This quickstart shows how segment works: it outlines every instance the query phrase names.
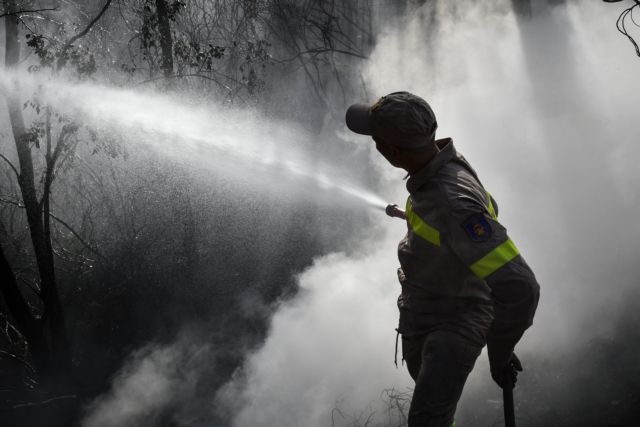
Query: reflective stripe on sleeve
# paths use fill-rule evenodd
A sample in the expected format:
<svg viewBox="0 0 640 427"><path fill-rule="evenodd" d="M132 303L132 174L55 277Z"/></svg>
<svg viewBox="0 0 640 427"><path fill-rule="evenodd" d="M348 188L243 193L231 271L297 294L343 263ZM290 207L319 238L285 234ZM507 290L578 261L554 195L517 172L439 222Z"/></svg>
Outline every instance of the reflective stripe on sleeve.
<svg viewBox="0 0 640 427"><path fill-rule="evenodd" d="M408 197L406 207L406 216L409 223L413 232L425 240L437 246L440 246L440 235L439 231L434 228L423 221L417 214L412 211L412 206L410 197L409 199Z"/></svg>
<svg viewBox="0 0 640 427"><path fill-rule="evenodd" d="M489 201L488 210L492 218L492 219L497 220L497 215L495 211L495 209L492 202L492 198L489 192L487 191L486 193L488 197Z"/></svg>
<svg viewBox="0 0 640 427"><path fill-rule="evenodd" d="M518 255L519 251L511 239L508 239L472 265L469 267L478 278L484 279L506 264Z"/></svg>

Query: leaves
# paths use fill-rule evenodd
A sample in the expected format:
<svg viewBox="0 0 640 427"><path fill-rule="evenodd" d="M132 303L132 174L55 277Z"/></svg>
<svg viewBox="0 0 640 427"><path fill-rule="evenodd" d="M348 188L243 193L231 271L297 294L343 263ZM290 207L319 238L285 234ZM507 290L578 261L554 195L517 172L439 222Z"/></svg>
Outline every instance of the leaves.
<svg viewBox="0 0 640 427"><path fill-rule="evenodd" d="M54 64L59 67L63 67L68 64L72 65L78 77L83 78L93 75L96 71L97 67L94 55L87 46L75 46L73 45L65 47L54 38L46 38L40 34L26 34L27 46L31 48L38 58L40 63L39 65L30 65L27 72L34 73L39 72L43 68L48 68L53 70Z"/></svg>
<svg viewBox="0 0 640 427"><path fill-rule="evenodd" d="M44 135L44 131L43 122L39 121L34 121L32 124L21 137L18 143L21 144L28 144L29 146L33 145L39 149L40 147L40 138Z"/></svg>
<svg viewBox="0 0 640 427"><path fill-rule="evenodd" d="M194 42L186 43L184 40L178 39L174 41L174 55L178 65L178 69L184 71L185 68L191 68L195 70L203 69L210 72L214 69L215 61L223 58L227 50L227 47L218 45L209 44L205 45Z"/></svg>
<svg viewBox="0 0 640 427"><path fill-rule="evenodd" d="M185 0L176 0L169 6L168 11L169 20L174 21L182 9L185 9L187 4Z"/></svg>
<svg viewBox="0 0 640 427"><path fill-rule="evenodd" d="M40 114L41 110L41 106L39 102L35 99L30 99L32 100L28 100L23 103L23 110L24 110L28 107L32 108L36 113L38 115Z"/></svg>
<svg viewBox="0 0 640 427"><path fill-rule="evenodd" d="M27 37L27 46L31 48L39 59L41 65L45 67L51 67L56 59L56 56L52 48L50 41L46 39L43 35L39 34L26 34L30 37Z"/></svg>

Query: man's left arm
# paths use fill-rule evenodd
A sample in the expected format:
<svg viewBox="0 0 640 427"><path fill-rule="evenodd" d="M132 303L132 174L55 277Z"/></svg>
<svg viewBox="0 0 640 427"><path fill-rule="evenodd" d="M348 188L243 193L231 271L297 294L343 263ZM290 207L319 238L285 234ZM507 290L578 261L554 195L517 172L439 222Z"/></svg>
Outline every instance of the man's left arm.
<svg viewBox="0 0 640 427"><path fill-rule="evenodd" d="M495 318L487 338L487 345L492 377L498 384L502 386L503 377L512 356L515 346L522 336L525 330L531 326L538 302L539 296L539 286L533 273L521 255L518 255L496 271L485 278L486 283L490 286L493 298Z"/></svg>
<svg viewBox="0 0 640 427"><path fill-rule="evenodd" d="M482 204L469 201L452 209L448 228L449 236L448 241L452 249L477 277L484 280L490 287L494 304L495 318L487 338L487 343L492 376L497 383L501 385L504 373L512 357L514 348L526 329L531 326L539 298L539 286L534 275L517 248L507 234L506 230L497 220L497 215Z"/></svg>

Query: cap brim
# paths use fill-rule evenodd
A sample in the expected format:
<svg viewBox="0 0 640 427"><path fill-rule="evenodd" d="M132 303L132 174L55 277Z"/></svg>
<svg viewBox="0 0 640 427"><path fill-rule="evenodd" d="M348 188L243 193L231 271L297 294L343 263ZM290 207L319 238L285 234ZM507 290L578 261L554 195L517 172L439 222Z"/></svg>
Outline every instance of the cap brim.
<svg viewBox="0 0 640 427"><path fill-rule="evenodd" d="M370 105L361 103L351 105L347 110L345 119L348 128L353 132L364 135L372 135L370 112Z"/></svg>

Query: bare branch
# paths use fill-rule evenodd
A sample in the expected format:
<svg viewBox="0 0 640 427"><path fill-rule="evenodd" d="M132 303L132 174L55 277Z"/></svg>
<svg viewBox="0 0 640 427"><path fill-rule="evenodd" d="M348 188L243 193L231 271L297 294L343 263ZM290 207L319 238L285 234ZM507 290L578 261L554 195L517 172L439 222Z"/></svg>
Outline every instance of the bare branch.
<svg viewBox="0 0 640 427"><path fill-rule="evenodd" d="M11 406L11 407L0 408L0 411L4 411L11 410L28 407L40 406L49 404L60 400L71 399L75 399L78 397L75 395L61 395L63 396L58 396L48 399L42 401L34 402L27 402Z"/></svg>
<svg viewBox="0 0 640 427"><path fill-rule="evenodd" d="M22 364L34 375L36 371L34 367L24 358L13 353L2 350L0 350L0 357L4 357L15 360Z"/></svg>
<svg viewBox="0 0 640 427"><path fill-rule="evenodd" d="M98 250L88 243L67 223L63 220L58 217L54 214L50 212L49 216L56 221L66 228L82 245L100 258L104 261L106 261L106 257L101 254ZM18 202L10 200L0 197L0 202L13 205L21 208L25 208L25 206Z"/></svg>
<svg viewBox="0 0 640 427"><path fill-rule="evenodd" d="M26 9L12 12L8 12L1 14L0 13L0 18L8 16L15 16L26 13L36 13L46 11L56 11L59 9L56 7L52 8L47 8L28 10Z"/></svg>
<svg viewBox="0 0 640 427"><path fill-rule="evenodd" d="M337 53L362 59L369 59L368 57L362 54L355 52L348 51L340 49L328 48L320 47L322 48L311 48L307 50L297 52L293 57L286 58L279 60L274 60L274 62L286 62L295 60L305 55L316 55L322 53Z"/></svg>
<svg viewBox="0 0 640 427"><path fill-rule="evenodd" d="M633 15L633 11L636 7L640 7L640 0L633 0L634 4L623 11L620 15L616 22L616 26L619 32L628 38L628 39L633 46L636 52L637 56L640 56L640 47L633 37L629 33L626 27L626 21L629 17L633 24L638 25L635 21ZM623 1L621 0L602 0L605 2L610 3L615 3Z"/></svg>
<svg viewBox="0 0 640 427"><path fill-rule="evenodd" d="M137 83L138 86L153 82L155 81L171 79L178 79L186 77L191 77L200 78L214 82L223 88L231 92L233 92L231 88L223 83L212 77L200 74L175 74L177 75L163 76L147 79ZM241 82L226 75L221 76L236 83L241 84Z"/></svg>
<svg viewBox="0 0 640 427"><path fill-rule="evenodd" d="M0 153L0 158L2 158L11 168L15 174L18 179L19 179L19 173L17 170L17 169L8 158L1 154Z"/></svg>
<svg viewBox="0 0 640 427"><path fill-rule="evenodd" d="M101 10L91 22L86 26L84 30L69 39L63 46L61 51L63 55L69 47L76 41L87 34L95 24L103 15L109 7L112 1L113 0L107 0L105 4Z"/></svg>

